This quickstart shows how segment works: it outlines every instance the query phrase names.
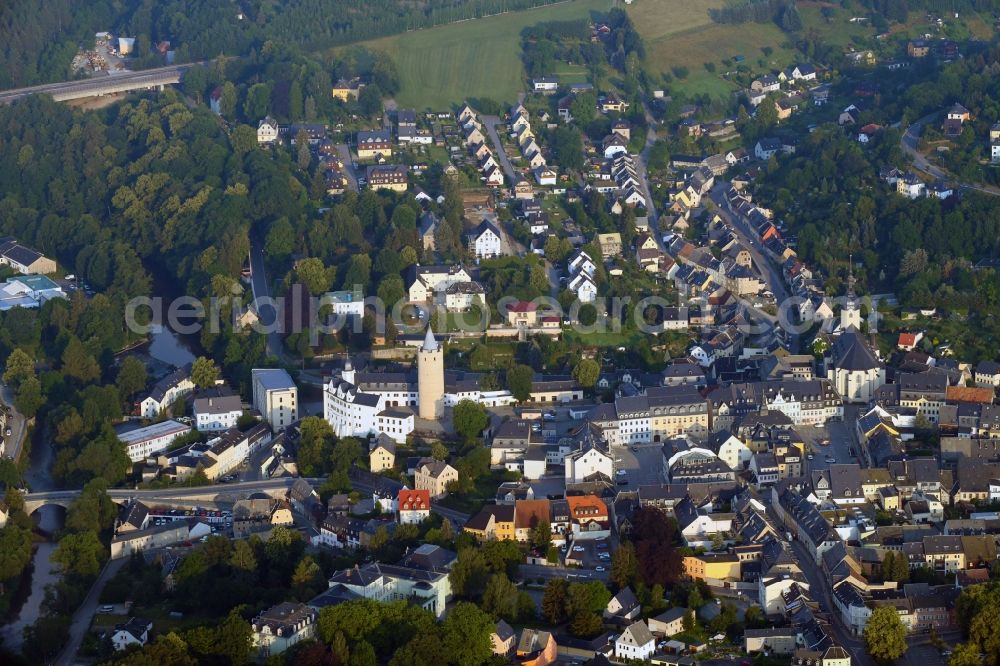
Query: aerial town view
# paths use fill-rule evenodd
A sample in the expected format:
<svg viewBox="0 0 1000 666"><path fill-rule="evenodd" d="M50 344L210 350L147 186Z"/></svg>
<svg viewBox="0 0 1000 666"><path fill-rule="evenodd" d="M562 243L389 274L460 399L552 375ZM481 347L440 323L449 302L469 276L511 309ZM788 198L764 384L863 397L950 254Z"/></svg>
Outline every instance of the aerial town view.
<svg viewBox="0 0 1000 666"><path fill-rule="evenodd" d="M5 0L0 3L0 664L14 666L481 666L1000 666L1000 0Z"/></svg>

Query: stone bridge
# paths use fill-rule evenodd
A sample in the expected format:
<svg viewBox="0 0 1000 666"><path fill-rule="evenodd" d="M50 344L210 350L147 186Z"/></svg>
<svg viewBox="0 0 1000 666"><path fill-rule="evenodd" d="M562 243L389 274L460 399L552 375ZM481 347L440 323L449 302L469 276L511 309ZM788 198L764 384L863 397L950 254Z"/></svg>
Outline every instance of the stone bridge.
<svg viewBox="0 0 1000 666"><path fill-rule="evenodd" d="M255 493L264 493L273 497L284 497L295 480L291 478L267 480L215 485L199 487L173 487L152 490L110 489L107 494L115 503L124 504L135 499L147 505L164 505L181 508L201 506L230 505ZM55 505L67 509L80 494L81 490L58 490L30 493L25 494L25 510L29 515L41 507ZM321 480L309 480L314 483Z"/></svg>

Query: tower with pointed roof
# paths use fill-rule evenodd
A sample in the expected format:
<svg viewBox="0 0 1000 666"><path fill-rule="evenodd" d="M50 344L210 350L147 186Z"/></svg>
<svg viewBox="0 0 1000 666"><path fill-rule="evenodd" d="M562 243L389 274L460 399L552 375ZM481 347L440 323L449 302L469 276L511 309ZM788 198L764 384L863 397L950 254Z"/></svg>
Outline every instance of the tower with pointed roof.
<svg viewBox="0 0 1000 666"><path fill-rule="evenodd" d="M434 336L432 327L428 326L424 342L417 354L418 388L418 414L420 418L434 420L439 419L443 415L444 399L444 370L443 349Z"/></svg>
<svg viewBox="0 0 1000 666"><path fill-rule="evenodd" d="M840 318L840 325L841 331L846 331L853 327L856 331L861 331L861 311L859 302L855 292L855 278L853 274L853 260L851 256L849 259L849 273L847 281L847 288L846 301L841 309Z"/></svg>

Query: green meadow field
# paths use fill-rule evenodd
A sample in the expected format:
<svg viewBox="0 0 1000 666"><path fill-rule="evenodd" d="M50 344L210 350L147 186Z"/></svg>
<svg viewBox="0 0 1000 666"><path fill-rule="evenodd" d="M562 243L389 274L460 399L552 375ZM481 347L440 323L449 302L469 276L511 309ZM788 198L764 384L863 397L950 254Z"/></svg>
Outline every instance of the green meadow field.
<svg viewBox="0 0 1000 666"><path fill-rule="evenodd" d="M440 108L472 98L488 97L504 103L516 101L518 93L525 90L525 74L521 60L521 32L526 27L545 22L590 18L593 13L605 13L611 8L611 0L570 0L562 3L498 16L472 20L364 42L365 47L386 51L398 65L402 89L395 99L399 105L419 109ZM583 79L586 75L582 67L580 76L568 66L557 74L569 80Z"/></svg>

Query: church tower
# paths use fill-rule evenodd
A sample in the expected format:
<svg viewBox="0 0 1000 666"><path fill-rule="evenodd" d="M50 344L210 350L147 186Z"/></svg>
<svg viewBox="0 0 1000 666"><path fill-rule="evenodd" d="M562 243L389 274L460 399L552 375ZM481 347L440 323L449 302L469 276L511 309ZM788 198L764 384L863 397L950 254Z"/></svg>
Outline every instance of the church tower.
<svg viewBox="0 0 1000 666"><path fill-rule="evenodd" d="M846 300L841 310L840 317L840 327L842 331L846 331L851 327L860 332L862 322L860 304L855 292L855 279L853 273L853 263L852 256L849 260L849 273L847 281L847 289Z"/></svg>
<svg viewBox="0 0 1000 666"><path fill-rule="evenodd" d="M417 354L418 386L418 413L420 418L434 420L441 418L443 414L444 392L444 373L443 350L435 338L432 329L429 325L424 342Z"/></svg>

